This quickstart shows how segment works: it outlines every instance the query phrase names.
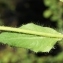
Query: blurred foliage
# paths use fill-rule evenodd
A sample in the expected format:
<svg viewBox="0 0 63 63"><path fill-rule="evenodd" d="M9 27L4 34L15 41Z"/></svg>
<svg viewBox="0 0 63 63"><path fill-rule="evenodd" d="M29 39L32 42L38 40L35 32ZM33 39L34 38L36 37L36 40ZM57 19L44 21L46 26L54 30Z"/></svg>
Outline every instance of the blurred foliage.
<svg viewBox="0 0 63 63"><path fill-rule="evenodd" d="M44 17L49 18L49 16L52 21L56 21L57 22L57 26L60 30L60 27L62 30L63 24L63 16L62 18L63 12L63 2L60 2L60 0L51 0L53 1L49 0L44 0L44 4L49 8L44 12L43 16L44 14Z"/></svg>
<svg viewBox="0 0 63 63"><path fill-rule="evenodd" d="M53 55L57 52L56 50L56 46L55 49L51 50L52 52L52 54L49 53L51 52L47 53L43 53L41 52L40 54L32 52L31 52L28 50L22 48L18 48L7 46L9 45L0 44L0 63L63 63L63 39L60 43L59 41L59 45L61 50L57 55ZM58 23L56 25L58 30L63 33L63 21L62 17L63 11L63 6L62 8L63 4L63 3L58 0L43 0L45 5L46 7L47 5L47 9L43 12L45 13L43 13L44 17L49 18L53 21L51 22L55 21ZM5 20L1 19L1 15L5 13L2 13L3 10L1 10L5 8L5 7L7 8L5 9L9 9L13 11L15 10L15 6L17 1L20 1L18 0L0 0L0 4L3 3L6 3L7 7L6 6L4 4L3 8L1 8L1 4L0 7L0 25L5 25L4 21ZM15 25L13 24L13 22L11 26ZM59 51L59 47L57 50Z"/></svg>
<svg viewBox="0 0 63 63"><path fill-rule="evenodd" d="M15 10L15 3L14 5L15 1L16 0L0 0L0 3L4 3L8 5L8 6L11 10Z"/></svg>

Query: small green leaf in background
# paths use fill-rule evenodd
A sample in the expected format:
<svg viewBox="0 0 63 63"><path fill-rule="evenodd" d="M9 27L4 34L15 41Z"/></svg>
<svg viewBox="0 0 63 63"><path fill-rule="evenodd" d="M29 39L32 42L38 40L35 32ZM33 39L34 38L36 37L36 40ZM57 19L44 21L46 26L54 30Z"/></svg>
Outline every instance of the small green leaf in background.
<svg viewBox="0 0 63 63"><path fill-rule="evenodd" d="M35 52L48 52L52 49L50 48L53 48L56 42L62 39L63 38L53 37L47 37L46 35L44 36L40 36L32 34L31 35L29 34L21 33L17 33L13 32L15 33L9 32L2 32L0 35L0 42L4 43L5 44L12 45L10 46L20 47L24 48L29 49ZM52 29L47 27L43 27L36 25L32 23L31 23L24 25L21 27L17 29L23 29L33 31L39 32L52 34L53 35L57 34L58 35L62 35L56 31Z"/></svg>
<svg viewBox="0 0 63 63"><path fill-rule="evenodd" d="M52 11L50 10L46 10L43 14L43 15L45 18L49 18L52 14Z"/></svg>

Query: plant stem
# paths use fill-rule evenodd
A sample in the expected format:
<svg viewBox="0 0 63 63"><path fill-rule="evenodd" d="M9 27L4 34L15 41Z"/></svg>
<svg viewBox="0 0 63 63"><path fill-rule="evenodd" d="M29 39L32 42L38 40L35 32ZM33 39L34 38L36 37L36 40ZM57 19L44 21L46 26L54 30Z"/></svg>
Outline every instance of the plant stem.
<svg viewBox="0 0 63 63"><path fill-rule="evenodd" d="M47 37L59 38L63 38L63 36L60 32L59 34L54 34L41 32L34 31L22 29L10 27L0 26L0 30L6 31L10 31L23 33L36 35Z"/></svg>

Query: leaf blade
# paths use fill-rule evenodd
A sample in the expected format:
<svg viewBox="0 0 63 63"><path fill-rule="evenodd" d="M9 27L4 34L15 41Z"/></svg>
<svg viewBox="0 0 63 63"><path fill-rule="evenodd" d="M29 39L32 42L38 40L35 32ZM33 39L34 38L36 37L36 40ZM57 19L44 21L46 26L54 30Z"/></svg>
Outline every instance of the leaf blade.
<svg viewBox="0 0 63 63"><path fill-rule="evenodd" d="M53 47L57 41L61 40L61 38L56 38L50 37L52 38L48 37L44 37L35 35L26 34L18 33L6 32L4 32L0 34L0 41L5 44L11 45L12 46L21 47L32 50L35 52L39 52L37 51L44 52L48 52L52 49L50 48L54 48ZM24 25L20 28L22 29L31 30L39 32L39 31L47 33L50 33L50 30L52 34L60 34L58 32L50 28L38 26L34 24L26 24L28 25ZM31 27L31 28L30 29L30 27Z"/></svg>

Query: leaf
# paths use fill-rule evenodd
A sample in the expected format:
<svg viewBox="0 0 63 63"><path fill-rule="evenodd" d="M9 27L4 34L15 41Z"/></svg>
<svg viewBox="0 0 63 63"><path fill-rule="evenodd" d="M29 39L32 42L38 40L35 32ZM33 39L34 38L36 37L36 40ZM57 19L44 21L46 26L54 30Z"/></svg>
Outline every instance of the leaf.
<svg viewBox="0 0 63 63"><path fill-rule="evenodd" d="M60 38L56 38L43 36L31 35L33 34L29 35L31 34L17 33L8 32L4 32L0 34L0 42L5 43L3 44L7 44L13 46L20 47L24 48L29 49L35 52L48 52L52 49L50 48L53 48L56 42L62 39ZM52 29L47 27L43 27L33 24L34 23L30 23L26 25L24 25L21 27L19 28L22 29L29 30L39 32L43 32L41 33L45 32L43 33L49 33L53 35L54 34L58 34L59 35L61 34L56 31Z"/></svg>
<svg viewBox="0 0 63 63"><path fill-rule="evenodd" d="M43 15L45 18L49 18L52 14L52 11L50 10L46 10L43 14Z"/></svg>

